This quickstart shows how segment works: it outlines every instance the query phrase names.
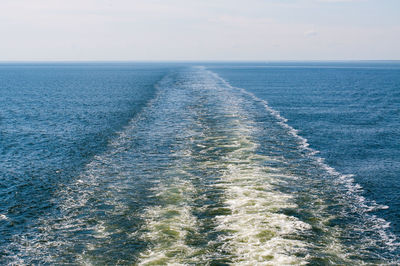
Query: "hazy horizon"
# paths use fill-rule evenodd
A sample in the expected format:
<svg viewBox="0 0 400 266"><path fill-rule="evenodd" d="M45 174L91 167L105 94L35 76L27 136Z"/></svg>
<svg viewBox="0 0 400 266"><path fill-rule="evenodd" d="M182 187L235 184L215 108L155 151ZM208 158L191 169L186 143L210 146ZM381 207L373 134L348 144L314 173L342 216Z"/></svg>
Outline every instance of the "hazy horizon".
<svg viewBox="0 0 400 266"><path fill-rule="evenodd" d="M29 64L44 63L44 64L49 63L89 63L87 64L96 63L115 63L119 64L130 63L175 63L179 64L180 63L184 64L197 63L218 64L223 63L240 64L253 63L257 64L292 63L358 63L400 63L400 59L395 59L393 60L389 59L385 60L377 59L363 59L331 60L327 59L307 60L289 60L291 59L283 60L218 60L156 60L158 59L152 60L73 60L75 59L67 60L58 60L8 60L0 61L0 64L6 64L10 63L21 64L25 63Z"/></svg>
<svg viewBox="0 0 400 266"><path fill-rule="evenodd" d="M271 0L251 0L246 2L221 0L214 1L172 0L168 1L152 0L146 1L110 0L62 1L39 0L34 2L25 0L3 1L0 13L0 33L3 37L0 46L0 62L104 61L161 62L228 61L232 62L297 61L400 61L400 18L398 14L400 2L395 0L287 0L283 1Z"/></svg>

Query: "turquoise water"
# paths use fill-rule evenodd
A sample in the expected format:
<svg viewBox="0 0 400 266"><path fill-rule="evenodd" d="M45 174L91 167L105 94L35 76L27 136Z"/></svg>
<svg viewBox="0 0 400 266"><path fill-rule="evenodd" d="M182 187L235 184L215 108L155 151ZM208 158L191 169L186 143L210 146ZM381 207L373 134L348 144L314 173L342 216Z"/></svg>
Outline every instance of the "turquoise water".
<svg viewBox="0 0 400 266"><path fill-rule="evenodd" d="M200 66L188 64L116 64L33 64L0 66L1 93L0 188L0 261L4 263L25 264L211 264L245 264L268 263L273 265L296 264L397 264L399 254L397 221L399 214L394 198L398 196L396 177L398 164L396 135L399 131L397 113L400 66L390 64L377 67L352 65L307 65L262 67L246 64L215 64ZM375 95L375 109L390 112L371 122L366 133L354 130L375 114L361 100L353 101L352 96L357 95L369 104ZM391 161L386 172L364 169L371 157L376 165ZM365 145L370 139L392 145L383 152L376 145L371 154ZM372 129L389 134L375 136Z"/></svg>

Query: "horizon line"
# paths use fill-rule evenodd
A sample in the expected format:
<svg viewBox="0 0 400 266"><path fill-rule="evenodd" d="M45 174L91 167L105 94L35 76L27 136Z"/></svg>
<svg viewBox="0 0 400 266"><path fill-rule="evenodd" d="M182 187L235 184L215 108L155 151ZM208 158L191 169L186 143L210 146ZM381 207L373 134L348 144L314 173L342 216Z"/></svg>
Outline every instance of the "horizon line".
<svg viewBox="0 0 400 266"><path fill-rule="evenodd" d="M0 64L13 63L280 63L285 62L296 63L296 62L300 63L304 62L315 63L326 63L333 62L331 63L350 62L399 62L400 64L400 59L315 59L293 60L289 59L279 60L232 60L227 60L0 60Z"/></svg>

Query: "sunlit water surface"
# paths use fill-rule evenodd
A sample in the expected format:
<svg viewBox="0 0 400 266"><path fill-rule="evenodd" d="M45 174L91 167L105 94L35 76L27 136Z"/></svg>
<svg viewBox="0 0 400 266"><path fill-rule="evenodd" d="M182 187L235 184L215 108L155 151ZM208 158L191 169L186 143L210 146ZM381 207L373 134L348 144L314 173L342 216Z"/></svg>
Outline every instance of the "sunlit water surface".
<svg viewBox="0 0 400 266"><path fill-rule="evenodd" d="M399 144L400 66L395 64L327 64L319 66L309 63L290 65L212 64L203 66L163 64L79 64L0 65L0 262L19 264L133 264L146 265L173 264L241 264L245 265L326 264L398 264L399 236Z"/></svg>

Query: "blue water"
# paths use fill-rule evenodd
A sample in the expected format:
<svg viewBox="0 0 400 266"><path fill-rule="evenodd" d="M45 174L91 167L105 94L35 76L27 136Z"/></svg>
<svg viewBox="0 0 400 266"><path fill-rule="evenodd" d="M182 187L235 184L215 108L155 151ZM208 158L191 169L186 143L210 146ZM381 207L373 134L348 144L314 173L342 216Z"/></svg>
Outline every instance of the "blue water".
<svg viewBox="0 0 400 266"><path fill-rule="evenodd" d="M399 193L400 147L400 63L395 62L297 63L220 63L216 64L110 63L0 64L0 262L19 264L184 264L253 264L267 262L274 265L291 264L397 264L399 255L400 219Z"/></svg>

